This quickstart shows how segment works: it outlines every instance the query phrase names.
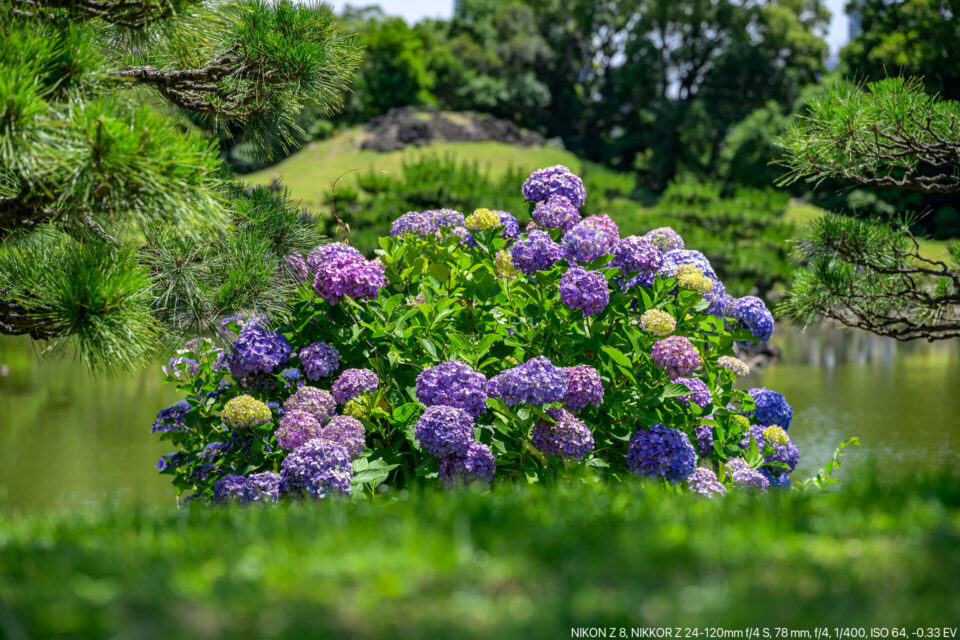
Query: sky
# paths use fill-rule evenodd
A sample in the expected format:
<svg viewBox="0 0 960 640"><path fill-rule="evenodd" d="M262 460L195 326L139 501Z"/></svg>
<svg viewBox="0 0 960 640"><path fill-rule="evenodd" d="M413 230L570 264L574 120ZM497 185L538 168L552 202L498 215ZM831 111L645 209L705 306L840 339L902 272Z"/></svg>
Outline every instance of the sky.
<svg viewBox="0 0 960 640"><path fill-rule="evenodd" d="M401 16L411 23L423 18L446 18L452 14L453 0L380 0L375 3L380 5L388 14ZM846 41L848 25L843 10L846 0L825 0L826 4L833 14L833 18L827 39L831 49L831 54L835 55ZM330 3L338 10L348 3L361 6L374 3L363 0L335 0Z"/></svg>

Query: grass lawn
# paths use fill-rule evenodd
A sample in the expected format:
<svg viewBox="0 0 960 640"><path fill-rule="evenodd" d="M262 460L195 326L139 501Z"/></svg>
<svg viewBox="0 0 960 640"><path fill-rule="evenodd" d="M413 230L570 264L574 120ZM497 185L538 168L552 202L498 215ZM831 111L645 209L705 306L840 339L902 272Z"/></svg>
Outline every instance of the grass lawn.
<svg viewBox="0 0 960 640"><path fill-rule="evenodd" d="M376 502L342 501L261 508L163 509L107 508L18 517L0 516L0 636L8 638L268 638L376 637L439 638L571 638L571 627L619 626L820 627L955 625L960 617L960 483L956 476L934 476L902 481L878 481L864 475L827 494L774 493L765 497L738 494L711 501L634 483L619 485L502 486L489 493L423 493L379 496Z"/></svg>

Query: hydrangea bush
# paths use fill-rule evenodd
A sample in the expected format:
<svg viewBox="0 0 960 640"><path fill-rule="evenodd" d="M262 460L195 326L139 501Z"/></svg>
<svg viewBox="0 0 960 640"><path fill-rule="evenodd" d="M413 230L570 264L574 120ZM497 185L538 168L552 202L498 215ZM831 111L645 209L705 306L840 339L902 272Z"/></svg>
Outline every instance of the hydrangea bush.
<svg viewBox="0 0 960 640"><path fill-rule="evenodd" d="M514 481L550 482L562 476L598 475L613 480L639 475L652 481L673 483L705 497L788 486L800 454L788 434L793 412L782 395L767 389L737 390L732 383L749 369L733 355L734 341L768 341L774 320L759 298L731 298L706 258L670 228L655 228L644 236L622 237L610 217L579 215L586 195L580 179L561 166L536 171L522 187L532 221L525 232L511 213L481 209L467 215L449 209L399 214L373 261L342 242L322 245L306 256L304 282L290 322L278 327L262 316L226 320L216 337L191 340L165 367L167 378L181 388L185 399L160 412L152 429L178 449L157 463L182 494L205 501L256 502L374 492L381 483L396 487L435 482L447 487Z"/></svg>

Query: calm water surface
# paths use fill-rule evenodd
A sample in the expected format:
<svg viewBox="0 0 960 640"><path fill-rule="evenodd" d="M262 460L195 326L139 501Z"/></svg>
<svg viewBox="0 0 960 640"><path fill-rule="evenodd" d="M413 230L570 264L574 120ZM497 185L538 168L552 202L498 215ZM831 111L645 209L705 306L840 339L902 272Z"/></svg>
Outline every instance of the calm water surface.
<svg viewBox="0 0 960 640"><path fill-rule="evenodd" d="M170 504L174 498L169 476L161 476L153 469L158 457L171 449L148 432L157 410L177 400L174 388L161 384L157 369L110 379L92 379L80 364L71 360L41 361L29 341L2 337L0 347L0 508L10 511L38 510L109 500ZM780 333L774 340L784 351L784 362L751 375L743 386L767 386L784 394L796 411L790 434L804 453L796 475L806 477L827 460L838 442L855 434L863 446L853 452L851 464L861 464L873 457L882 469L895 473L920 466L960 465L960 340L936 344L901 344L851 331L822 330L801 335Z"/></svg>

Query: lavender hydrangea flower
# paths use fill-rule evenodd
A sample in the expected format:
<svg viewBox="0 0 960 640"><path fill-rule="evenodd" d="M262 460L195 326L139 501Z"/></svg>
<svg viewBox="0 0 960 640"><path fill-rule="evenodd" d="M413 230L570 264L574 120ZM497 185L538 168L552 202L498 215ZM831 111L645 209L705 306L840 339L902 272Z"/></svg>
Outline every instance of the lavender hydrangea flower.
<svg viewBox="0 0 960 640"><path fill-rule="evenodd" d="M755 404L755 409L747 414L754 417L761 425L775 425L788 429L792 421L793 409L786 401L782 394L765 388L752 388L748 392Z"/></svg>
<svg viewBox="0 0 960 640"><path fill-rule="evenodd" d="M672 379L679 377L691 376L702 364L701 358L693 344L685 336L671 336L655 342L651 351L652 360Z"/></svg>
<svg viewBox="0 0 960 640"><path fill-rule="evenodd" d="M487 379L482 374L475 371L463 362L454 360L441 363L425 369L418 377L416 383L416 395L418 400L426 406L443 405L464 409L475 418L482 416L489 407L485 404Z"/></svg>
<svg viewBox="0 0 960 640"><path fill-rule="evenodd" d="M644 236L644 238L663 252L667 252L671 251L684 249L684 242L682 238L676 231L669 227L660 227L649 231Z"/></svg>
<svg viewBox="0 0 960 640"><path fill-rule="evenodd" d="M611 248L614 241L605 230L596 226L583 221L566 232L562 240L566 260L572 264L580 263L584 264L592 262L606 254Z"/></svg>
<svg viewBox="0 0 960 640"><path fill-rule="evenodd" d="M614 244L620 239L619 232L619 228L610 216L605 214L600 214L587 217L580 223L595 228L603 233L608 237L610 246Z"/></svg>
<svg viewBox="0 0 960 640"><path fill-rule="evenodd" d="M331 390L336 401L340 404L344 404L362 393L370 391L375 391L379 385L379 381L376 374L372 370L366 369L348 369L341 374L333 384Z"/></svg>
<svg viewBox="0 0 960 640"><path fill-rule="evenodd" d="M701 379L693 377L681 377L671 380L674 382L683 384L690 389L690 393L678 397L679 400L689 407L691 401L702 408L708 406L712 401L712 396L706 385Z"/></svg>
<svg viewBox="0 0 960 640"><path fill-rule="evenodd" d="M582 460L594 447L594 437L589 428L572 414L562 409L551 409L546 412L555 422L552 423L542 419L537 421L531 431L531 440L533 445L547 456L553 456L569 460Z"/></svg>
<svg viewBox="0 0 960 640"><path fill-rule="evenodd" d="M247 477L236 474L229 474L217 480L214 485L214 500L220 502L237 501L235 502L245 503L247 499L248 488Z"/></svg>
<svg viewBox="0 0 960 640"><path fill-rule="evenodd" d="M503 211L495 210L494 213L496 213L500 220L500 225L504 227L504 228L500 235L505 239L513 239L520 235L520 230L518 221L512 214Z"/></svg>
<svg viewBox="0 0 960 640"><path fill-rule="evenodd" d="M577 208L568 198L561 196L551 196L545 200L538 202L531 213L535 227L539 229L546 229L557 228L565 230L571 229L581 221L581 215ZM528 227L527 232L532 230Z"/></svg>
<svg viewBox="0 0 960 640"><path fill-rule="evenodd" d="M556 165L535 171L534 171L524 183L522 187L522 193L525 199L531 202L539 202L553 195L559 195L567 198L578 208L583 205L586 195L582 180L563 165Z"/></svg>
<svg viewBox="0 0 960 640"><path fill-rule="evenodd" d="M228 365L233 376L238 380L242 380L254 377L260 374L269 374L288 361L292 350L285 337L281 334L248 324L241 331L236 341L231 348Z"/></svg>
<svg viewBox="0 0 960 640"><path fill-rule="evenodd" d="M436 457L441 458L461 452L473 441L473 431L474 421L471 415L464 410L459 408L440 405L429 406L420 417L415 427L415 435L422 448Z"/></svg>
<svg viewBox="0 0 960 640"><path fill-rule="evenodd" d="M311 415L321 424L325 423L336 412L336 399L327 391L314 387L302 386L283 403L284 414L295 411L303 411Z"/></svg>
<svg viewBox="0 0 960 640"><path fill-rule="evenodd" d="M336 416L330 420L321 432L321 437L332 441L344 447L351 461L359 456L365 447L365 430L361 422L354 417L346 416Z"/></svg>
<svg viewBox="0 0 960 640"><path fill-rule="evenodd" d="M198 374L200 365L196 360L178 355L170 358L167 364L161 367L164 374L170 377L184 380L193 378Z"/></svg>
<svg viewBox="0 0 960 640"><path fill-rule="evenodd" d="M179 401L166 408L159 411L151 428L151 433L166 433L178 431L186 431L187 427L185 421L185 417L191 406L187 401Z"/></svg>
<svg viewBox="0 0 960 640"><path fill-rule="evenodd" d="M515 266L522 272L531 276L539 271L550 269L563 257L563 248L551 239L549 235L542 231L536 230L530 232L526 238L516 241L509 251Z"/></svg>
<svg viewBox="0 0 960 640"><path fill-rule="evenodd" d="M731 372L736 379L748 375L750 371L748 365L737 358L729 356L720 356L717 361L718 366L721 368Z"/></svg>
<svg viewBox="0 0 960 640"><path fill-rule="evenodd" d="M489 486L495 471L495 458L487 446L483 444L474 442L458 453L443 458L440 462L438 476L448 489L461 483L468 485L475 483L485 487Z"/></svg>
<svg viewBox="0 0 960 640"><path fill-rule="evenodd" d="M321 436L321 423L310 413L300 409L286 412L279 422L279 426L275 431L276 442L283 450L294 451L307 442Z"/></svg>
<svg viewBox="0 0 960 640"><path fill-rule="evenodd" d="M567 391L563 399L563 403L567 409L575 413L591 405L597 407L601 405L604 395L604 391L599 374L593 367L586 365L571 367L565 367L564 371L567 378Z"/></svg>
<svg viewBox="0 0 960 640"><path fill-rule="evenodd" d="M713 427L709 425L698 425L695 429L695 433L697 440L700 456L704 457L710 454L713 450Z"/></svg>
<svg viewBox="0 0 960 640"><path fill-rule="evenodd" d="M559 282L560 299L569 309L579 309L583 311L584 316L599 314L604 310L609 302L609 290L603 275L596 271L591 271L575 265L566 271Z"/></svg>
<svg viewBox="0 0 960 640"><path fill-rule="evenodd" d="M618 268L626 275L639 274L643 277L637 281L649 287L663 263L663 254L658 248L644 238L633 235L621 239L613 246L611 251L614 257L609 266Z"/></svg>
<svg viewBox="0 0 960 640"><path fill-rule="evenodd" d="M760 472L750 468L738 468L732 472L731 477L733 484L741 489L754 490L765 492L769 486L769 480Z"/></svg>
<svg viewBox="0 0 960 640"><path fill-rule="evenodd" d="M392 223L390 234L393 237L400 237L407 235L423 236L433 232L433 223L429 215L420 212L412 211L404 214L399 217Z"/></svg>
<svg viewBox="0 0 960 640"><path fill-rule="evenodd" d="M326 265L331 263L342 264L349 262L359 262L364 260L363 255L354 247L341 242L337 242L317 246L307 255L307 262L310 273L316 275Z"/></svg>
<svg viewBox="0 0 960 640"><path fill-rule="evenodd" d="M325 342L317 342L299 350L299 356L304 373L308 379L315 381L331 375L339 368L340 360L339 350Z"/></svg>
<svg viewBox="0 0 960 640"><path fill-rule="evenodd" d="M464 227L455 227L450 230L450 234L448 237L456 236L460 239L460 243L468 247L475 248L479 245L473 235Z"/></svg>
<svg viewBox="0 0 960 640"><path fill-rule="evenodd" d="M458 227L465 227L465 218L463 214L455 210L449 209L441 209L437 210L429 210L422 212L431 219L432 231L439 232Z"/></svg>
<svg viewBox="0 0 960 640"><path fill-rule="evenodd" d="M771 313L763 301L754 296L745 296L734 301L732 312L733 318L750 331L752 335L762 342L767 342L772 336L774 329L774 320Z"/></svg>
<svg viewBox="0 0 960 640"><path fill-rule="evenodd" d="M279 474L272 472L263 472L250 475L247 478L248 495L250 502L275 502L279 501L280 493L280 478Z"/></svg>
<svg viewBox="0 0 960 640"><path fill-rule="evenodd" d="M628 445L627 466L636 473L654 477L662 477L673 483L682 482L691 474L696 466L696 453L687 436L681 431L666 427L661 424L656 424L648 429L639 429Z"/></svg>
<svg viewBox="0 0 960 640"><path fill-rule="evenodd" d="M386 286L385 270L382 263L378 260L361 260L329 263L318 269L314 281L314 287L317 293L329 303L335 306L342 298L347 297L358 301L367 300L374 300L378 297L380 289Z"/></svg>
<svg viewBox="0 0 960 640"><path fill-rule="evenodd" d="M231 429L245 429L264 425L271 421L272 413L266 404L247 395L241 395L227 401L221 414L222 422Z"/></svg>
<svg viewBox="0 0 960 640"><path fill-rule="evenodd" d="M300 498L308 496L319 499L339 493L350 494L353 471L347 451L343 446L326 439L318 438L307 442L285 458L281 466L280 481L280 491L284 494Z"/></svg>
<svg viewBox="0 0 960 640"><path fill-rule="evenodd" d="M521 402L529 404L540 405L561 402L566 395L568 387L567 376L563 369L554 365L549 359L543 356L538 356L522 364L509 369L490 379L487 388L488 396L502 399L507 405L512 406Z"/></svg>
<svg viewBox="0 0 960 640"><path fill-rule="evenodd" d="M687 483L690 490L703 496L711 498L716 495L725 495L726 489L718 480L715 473L711 470L703 467L698 467L687 477Z"/></svg>
<svg viewBox="0 0 960 640"><path fill-rule="evenodd" d="M155 466L156 469L161 473L170 471L174 471L186 462L186 457L184 453L179 451L173 453L165 454L161 456Z"/></svg>

